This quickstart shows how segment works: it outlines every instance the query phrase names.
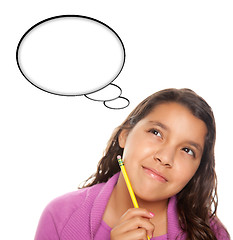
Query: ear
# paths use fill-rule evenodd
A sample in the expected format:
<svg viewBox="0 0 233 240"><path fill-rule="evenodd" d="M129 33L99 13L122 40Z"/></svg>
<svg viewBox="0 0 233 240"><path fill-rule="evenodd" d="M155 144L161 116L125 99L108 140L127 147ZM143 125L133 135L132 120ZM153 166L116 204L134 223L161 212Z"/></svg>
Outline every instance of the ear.
<svg viewBox="0 0 233 240"><path fill-rule="evenodd" d="M123 129L119 135L118 138L119 145L122 149L123 148L125 147L126 141L128 134L128 130L124 129Z"/></svg>

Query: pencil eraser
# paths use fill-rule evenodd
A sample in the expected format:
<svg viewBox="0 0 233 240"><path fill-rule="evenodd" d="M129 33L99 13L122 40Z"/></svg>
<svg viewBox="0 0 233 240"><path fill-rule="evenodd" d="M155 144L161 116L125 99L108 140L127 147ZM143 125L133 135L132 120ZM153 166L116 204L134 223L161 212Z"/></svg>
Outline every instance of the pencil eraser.
<svg viewBox="0 0 233 240"><path fill-rule="evenodd" d="M121 157L119 154L117 157L118 160L122 158Z"/></svg>

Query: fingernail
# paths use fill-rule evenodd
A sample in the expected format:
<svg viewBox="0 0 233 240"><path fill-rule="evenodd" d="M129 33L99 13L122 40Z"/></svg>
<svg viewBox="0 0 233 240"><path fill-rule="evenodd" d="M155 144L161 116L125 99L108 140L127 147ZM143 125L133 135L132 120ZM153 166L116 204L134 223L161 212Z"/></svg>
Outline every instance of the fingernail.
<svg viewBox="0 0 233 240"><path fill-rule="evenodd" d="M148 213L152 216L150 217L154 217L154 214L151 212Z"/></svg>

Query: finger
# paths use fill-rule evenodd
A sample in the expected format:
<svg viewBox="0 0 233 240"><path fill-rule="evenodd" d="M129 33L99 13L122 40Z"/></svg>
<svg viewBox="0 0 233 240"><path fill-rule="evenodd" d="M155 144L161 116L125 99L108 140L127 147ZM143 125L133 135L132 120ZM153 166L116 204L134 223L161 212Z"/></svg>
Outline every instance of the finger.
<svg viewBox="0 0 233 240"><path fill-rule="evenodd" d="M147 235L147 231L143 228L139 228L137 229L136 229L125 234L126 239L129 240L127 239L134 240L148 240Z"/></svg>
<svg viewBox="0 0 233 240"><path fill-rule="evenodd" d="M139 229L135 229L131 231L122 233L118 233L118 235L113 237L116 237L114 238L112 238L112 231L111 234L111 239L115 239L116 238L116 239L125 240L148 240L147 238L147 234L146 230L142 228L137 228Z"/></svg>
<svg viewBox="0 0 233 240"><path fill-rule="evenodd" d="M138 229L143 228L147 233L147 235L151 237L153 234L154 230L154 226L149 220L149 219L143 217L137 216L136 217L126 220L118 225L117 227L119 232L123 233L125 232L129 232Z"/></svg>
<svg viewBox="0 0 233 240"><path fill-rule="evenodd" d="M145 209L141 208L131 208L129 209L124 213L120 219L120 222L123 222L124 221L138 216L150 219L154 217L154 214L150 212Z"/></svg>
<svg viewBox="0 0 233 240"><path fill-rule="evenodd" d="M148 236L151 237L153 236L154 229L154 225L149 221L147 220L154 217L154 214L145 209L141 208L131 208L126 211L126 212L120 219L120 220L119 224L124 223L126 223L125 224L121 226L123 231L127 231L127 228L131 230L139 228L139 227L144 228L146 229L147 233ZM131 219L134 219L134 221L127 221Z"/></svg>
<svg viewBox="0 0 233 240"><path fill-rule="evenodd" d="M146 218L140 217L136 217L132 219L126 221L127 226L129 231L131 230L138 229L142 228L142 229L146 230L148 236L151 237L153 234L155 226Z"/></svg>

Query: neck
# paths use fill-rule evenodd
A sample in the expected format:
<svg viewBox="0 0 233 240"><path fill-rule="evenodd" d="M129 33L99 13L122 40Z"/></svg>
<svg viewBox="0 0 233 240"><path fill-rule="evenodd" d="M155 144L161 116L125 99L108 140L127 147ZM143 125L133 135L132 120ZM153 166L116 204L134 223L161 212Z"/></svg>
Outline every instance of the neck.
<svg viewBox="0 0 233 240"><path fill-rule="evenodd" d="M168 199L157 201L146 201L137 197L137 200L140 208L144 208L149 211L155 214L155 216L160 216L167 213Z"/></svg>
<svg viewBox="0 0 233 240"><path fill-rule="evenodd" d="M134 208L133 204L122 174L120 174L118 181L111 195L107 205L103 216L103 220L112 228L116 225L123 214L130 208ZM140 208L144 208L151 212L155 215L150 221L156 226L154 233L154 237L157 236L163 235L167 233L167 211L168 199L163 200L159 201L146 201L136 196L138 203Z"/></svg>
<svg viewBox="0 0 233 240"><path fill-rule="evenodd" d="M134 207L129 193L123 177L121 173L118 180L118 181L113 192L114 197L112 198L115 200L114 203L116 211L122 214L126 212L129 208L133 208ZM163 216L167 214L168 199L164 199L159 201L148 201L141 199L137 196L136 196L138 204L140 208L143 208L155 214L155 218ZM120 203L122 204L117 204Z"/></svg>

